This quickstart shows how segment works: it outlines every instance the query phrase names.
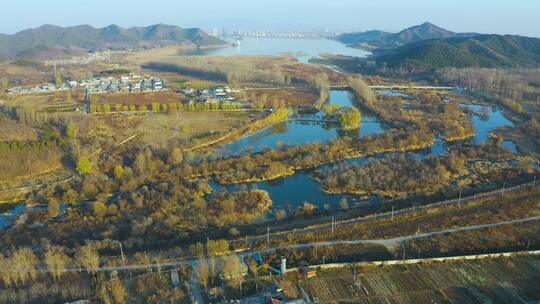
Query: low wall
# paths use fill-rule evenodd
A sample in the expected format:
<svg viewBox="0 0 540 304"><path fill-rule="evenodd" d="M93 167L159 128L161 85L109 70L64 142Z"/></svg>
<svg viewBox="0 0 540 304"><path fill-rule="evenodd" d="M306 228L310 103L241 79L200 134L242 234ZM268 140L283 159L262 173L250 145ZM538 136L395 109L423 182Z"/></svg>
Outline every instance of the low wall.
<svg viewBox="0 0 540 304"><path fill-rule="evenodd" d="M326 269L341 268L353 266L376 266L397 265L414 264L436 262L445 262L467 260L472 260L490 258L519 256L536 255L540 255L540 250L536 250L534 251L526 251L510 252L487 254L469 255L445 257L432 258L416 259L395 260L362 262L340 263L333 263L314 265L309 266L311 267L321 269ZM287 269L287 272L291 272L298 271L298 268Z"/></svg>

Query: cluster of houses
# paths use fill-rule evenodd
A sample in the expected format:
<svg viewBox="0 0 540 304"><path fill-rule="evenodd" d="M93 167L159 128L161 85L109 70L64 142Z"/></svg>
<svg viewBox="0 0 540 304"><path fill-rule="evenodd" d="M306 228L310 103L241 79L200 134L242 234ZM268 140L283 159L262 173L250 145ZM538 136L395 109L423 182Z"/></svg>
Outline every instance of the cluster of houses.
<svg viewBox="0 0 540 304"><path fill-rule="evenodd" d="M110 77L94 78L77 82L78 81L69 81L68 84L71 89L83 89L87 94L100 93L133 92L131 93L140 92L161 91L165 90L165 86L162 80L156 77L145 77L135 74L131 74L128 76L123 76L119 78Z"/></svg>
<svg viewBox="0 0 540 304"><path fill-rule="evenodd" d="M118 78L112 77L101 77L88 79L79 81L73 80L58 85L50 84L44 84L31 88L19 87L15 87L8 89L8 94L21 94L46 93L60 91L67 91L77 89L83 90L88 94L98 93L135 92L142 92L161 91L166 90L164 83L160 78L148 76L146 78L136 74L132 74Z"/></svg>
<svg viewBox="0 0 540 304"><path fill-rule="evenodd" d="M215 86L207 89L193 89L189 88L182 90L183 93L197 101L197 102L204 103L234 102L235 98L231 95L232 91L229 86Z"/></svg>

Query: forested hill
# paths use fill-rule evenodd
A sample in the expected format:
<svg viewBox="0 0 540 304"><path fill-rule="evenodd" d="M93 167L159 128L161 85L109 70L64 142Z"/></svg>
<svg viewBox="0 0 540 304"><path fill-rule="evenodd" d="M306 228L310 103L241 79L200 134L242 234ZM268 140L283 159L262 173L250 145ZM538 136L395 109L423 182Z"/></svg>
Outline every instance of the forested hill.
<svg viewBox="0 0 540 304"><path fill-rule="evenodd" d="M469 67L540 67L540 39L511 35L481 35L468 38L457 38L430 40L422 41L405 45L394 49L379 51L376 60L380 66L385 66L394 68L405 67L416 69L452 67L462 68Z"/></svg>
<svg viewBox="0 0 540 304"><path fill-rule="evenodd" d="M88 25L84 25L69 27L60 27L52 25L46 25L36 28L24 30L12 35L6 35L0 34L0 53L12 55L38 48L50 48L54 47L69 48L77 48L87 50L130 48L171 44L191 44L201 46L205 46L223 44L224 41L209 35L200 29L196 28L184 29L177 26L173 26L161 24L157 24L146 27L134 27L126 29L115 25L111 25L103 28L95 28Z"/></svg>
<svg viewBox="0 0 540 304"><path fill-rule="evenodd" d="M431 39L451 38L472 37L480 34L472 33L455 33L437 26L428 22L426 22L420 25L413 26L396 33L392 33L380 31L373 31L350 33L341 34L336 39L341 42L354 46L373 48L392 48L415 42Z"/></svg>

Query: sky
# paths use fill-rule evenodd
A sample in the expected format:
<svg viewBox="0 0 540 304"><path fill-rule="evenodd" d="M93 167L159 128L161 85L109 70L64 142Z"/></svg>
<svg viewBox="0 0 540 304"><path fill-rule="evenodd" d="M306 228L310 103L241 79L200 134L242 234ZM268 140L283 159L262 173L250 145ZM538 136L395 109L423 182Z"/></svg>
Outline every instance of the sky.
<svg viewBox="0 0 540 304"><path fill-rule="evenodd" d="M100 27L115 24L126 27L163 23L187 27L198 27L208 30L216 27L226 29L303 30L360 31L376 29L396 32L407 27L427 21L456 32L470 32L512 34L540 37L540 0L162 0L156 1L120 0L2 0L10 3L2 6L0 13L0 33L11 34L21 30L47 24L66 26L85 24Z"/></svg>

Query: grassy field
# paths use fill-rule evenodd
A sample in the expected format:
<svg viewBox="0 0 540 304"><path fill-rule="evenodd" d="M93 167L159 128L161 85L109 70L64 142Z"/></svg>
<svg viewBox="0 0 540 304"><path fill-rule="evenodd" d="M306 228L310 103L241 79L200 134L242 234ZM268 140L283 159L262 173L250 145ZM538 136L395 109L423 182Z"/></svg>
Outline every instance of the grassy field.
<svg viewBox="0 0 540 304"><path fill-rule="evenodd" d="M15 121L6 117L0 117L0 130L3 130L0 133L0 142L5 141L20 141L33 140L37 138L38 132L33 128L27 125L19 124Z"/></svg>
<svg viewBox="0 0 540 304"><path fill-rule="evenodd" d="M374 267L367 267L352 269L320 270L317 277L308 279L300 279L298 286L305 290L311 300L321 303L334 303L339 299L344 302L365 303L505 303L534 302L540 300L540 288L535 282L539 279L540 263L540 257L535 256L518 257L420 264Z"/></svg>
<svg viewBox="0 0 540 304"><path fill-rule="evenodd" d="M216 133L221 133L240 126L249 121L255 114L249 114L245 112L227 112L208 111L204 112L178 112L169 115L163 114L152 115L142 118L133 118L138 121L134 131L142 135L138 138L143 142L148 143L165 143L170 140L186 140L192 137L199 137Z"/></svg>

